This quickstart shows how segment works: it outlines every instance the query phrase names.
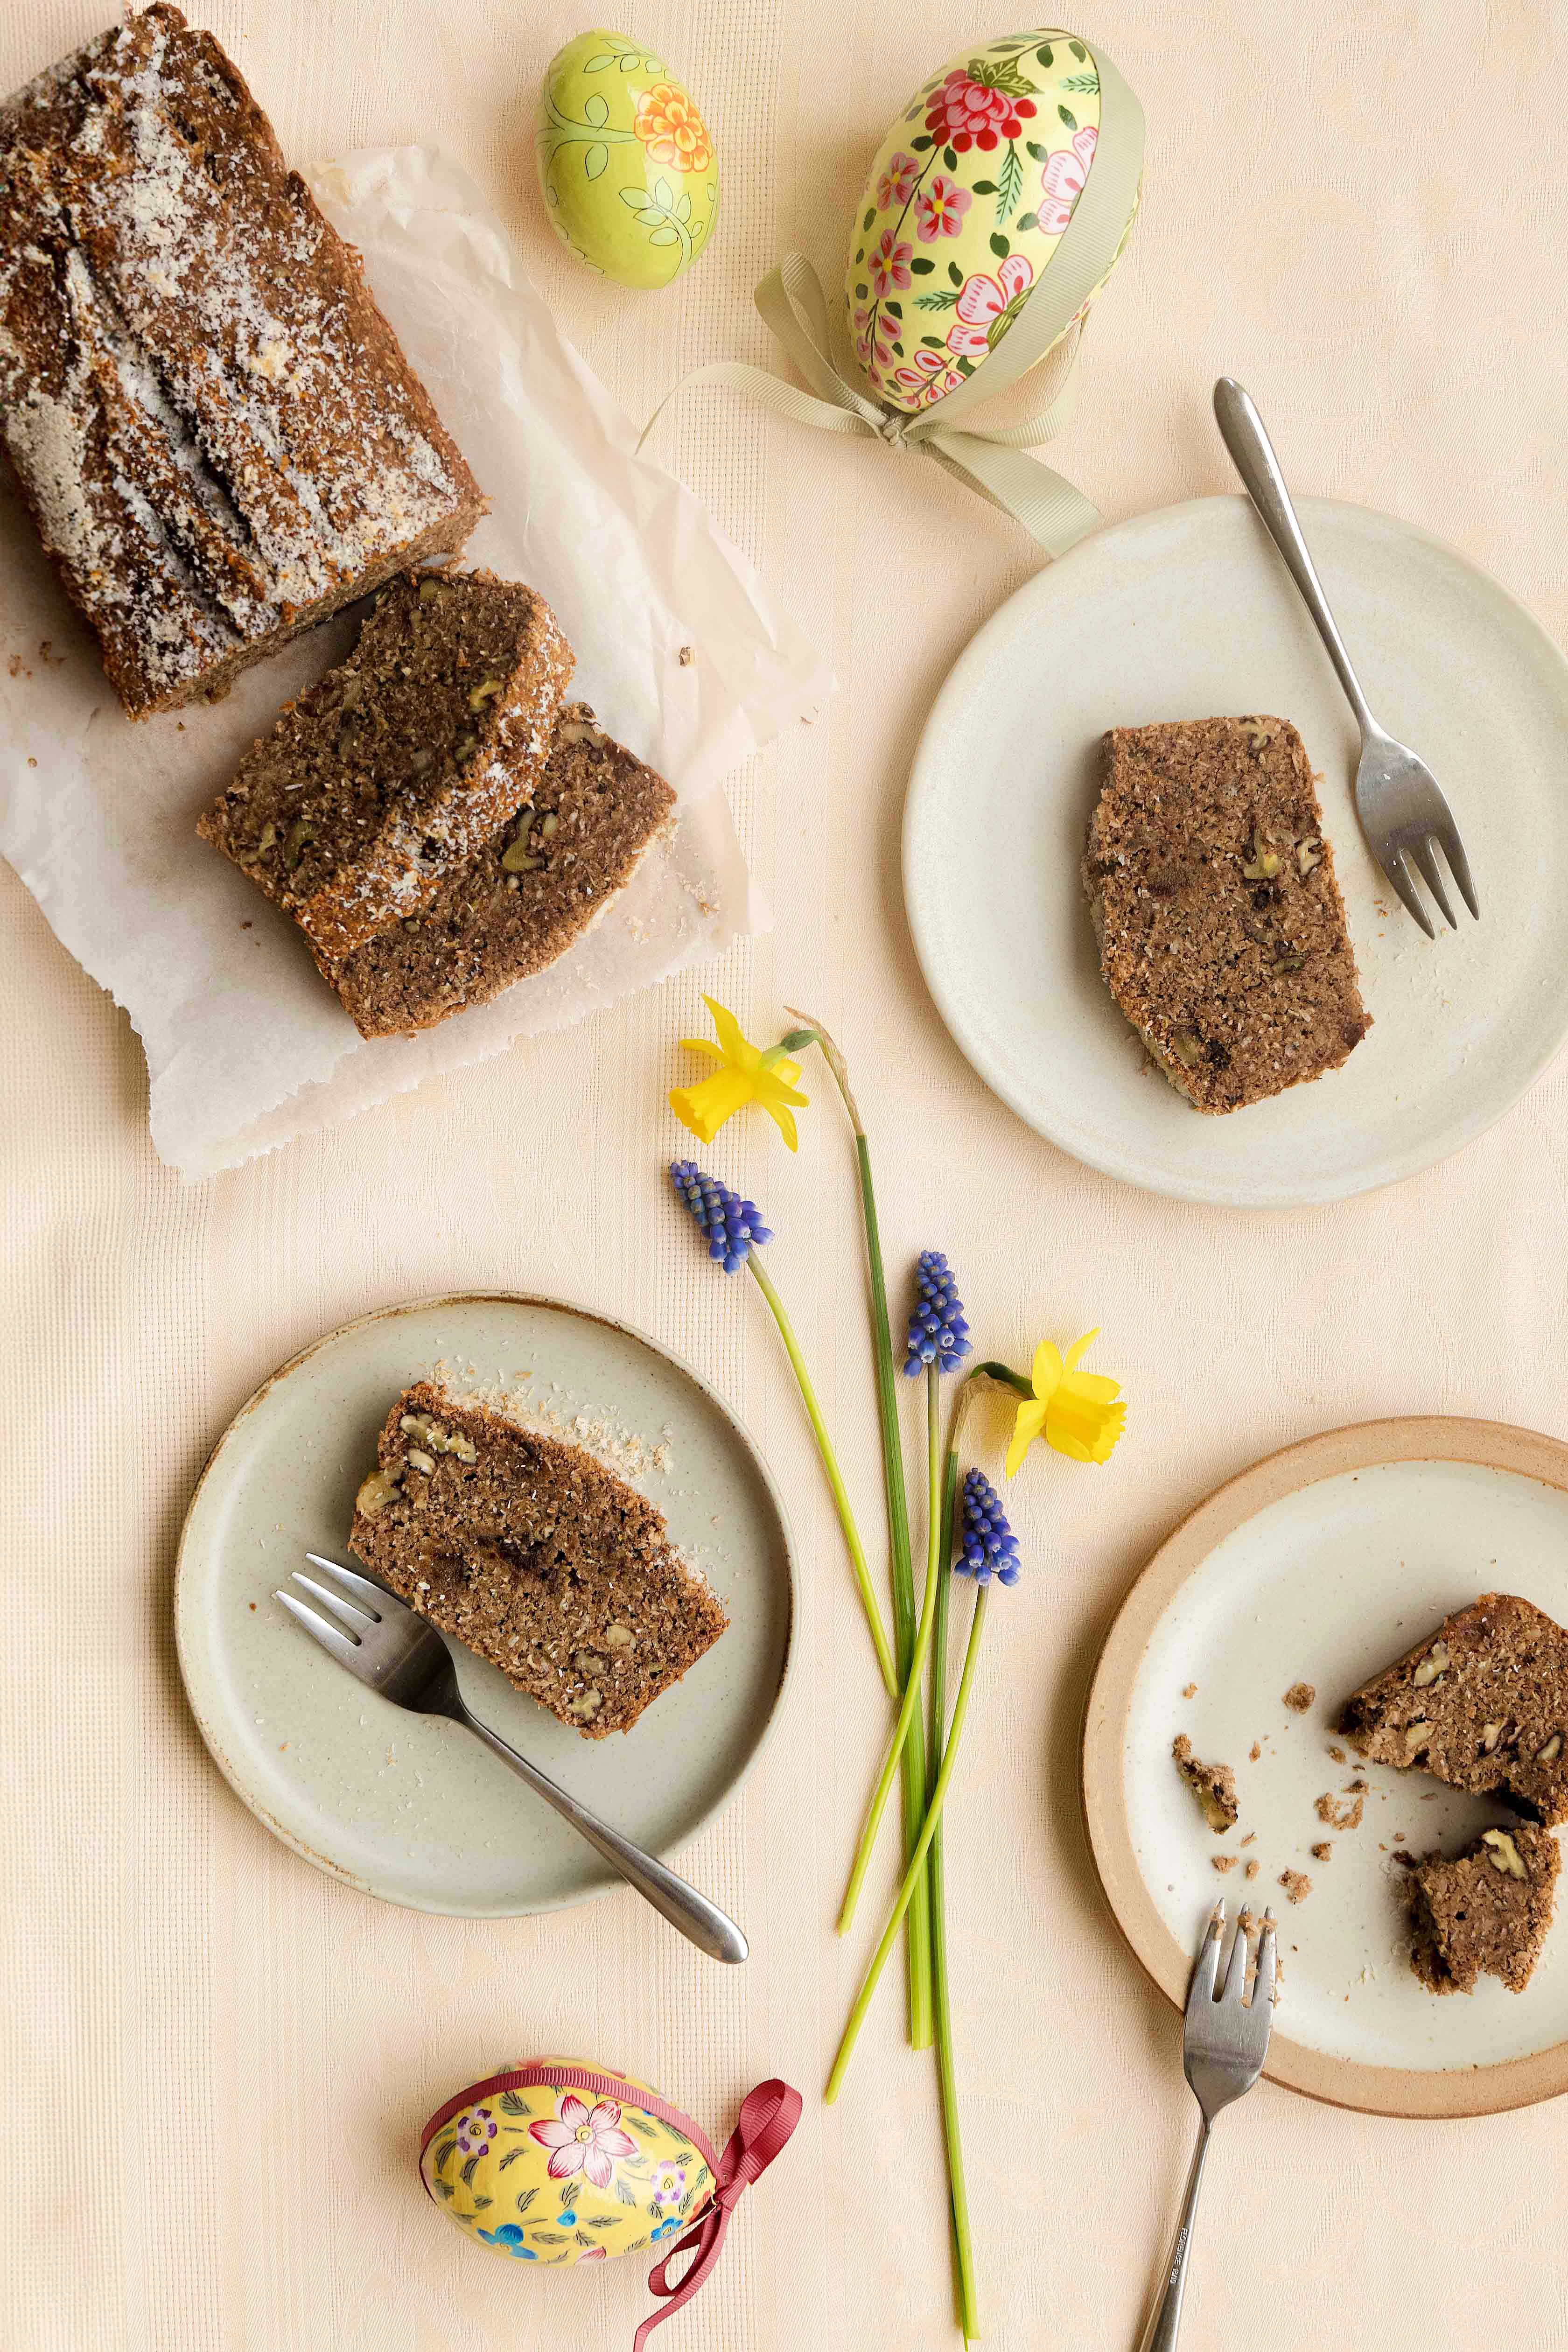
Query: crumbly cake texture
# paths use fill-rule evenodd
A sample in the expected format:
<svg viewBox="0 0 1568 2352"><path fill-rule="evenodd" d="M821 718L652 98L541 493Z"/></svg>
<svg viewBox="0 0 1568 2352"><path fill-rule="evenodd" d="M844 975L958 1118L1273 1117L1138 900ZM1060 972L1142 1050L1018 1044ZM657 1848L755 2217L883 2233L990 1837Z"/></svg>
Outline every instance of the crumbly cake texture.
<svg viewBox="0 0 1568 2352"><path fill-rule="evenodd" d="M0 106L0 437L47 552L71 598L95 630L109 678L132 717L190 702L411 561L459 549L486 508L481 493L363 283L359 257L326 223L300 179L287 169L269 123L216 41L159 4L63 59Z"/></svg>
<svg viewBox="0 0 1568 2352"><path fill-rule="evenodd" d="M1209 1827L1220 1835L1235 1825L1239 1814L1233 1768L1222 1763L1207 1764L1195 1758L1188 1735L1180 1732L1173 1741L1172 1754L1179 1775L1192 1791Z"/></svg>
<svg viewBox="0 0 1568 2352"><path fill-rule="evenodd" d="M603 731L586 703L569 705L556 724L548 758L520 807L469 861L447 879L421 912L374 935L344 960L322 966L363 1035L412 1034L489 998L559 959L628 882L642 855L672 818L676 796L665 780Z"/></svg>
<svg viewBox="0 0 1568 2352"><path fill-rule="evenodd" d="M1489 1593L1443 1621L1433 1633L1350 1696L1337 1727L1362 1756L1399 1768L1417 1767L1456 1789L1497 1796L1528 1820L1555 1826L1568 1820L1568 1633L1530 1601L1505 1593Z"/></svg>
<svg viewBox="0 0 1568 2352"><path fill-rule="evenodd" d="M368 1569L432 1622L499 1667L512 1684L584 1737L630 1729L649 1704L685 1675L727 1628L727 1615L705 1580L679 1553L656 1507L584 1449L531 1432L426 1381L407 1390L392 1407L378 1441L378 1465L359 1488L349 1542Z"/></svg>
<svg viewBox="0 0 1568 2352"><path fill-rule="evenodd" d="M1283 1705L1294 1713L1305 1713L1310 1710L1316 1700L1315 1686L1303 1681L1298 1681L1291 1685L1283 1696Z"/></svg>
<svg viewBox="0 0 1568 2352"><path fill-rule="evenodd" d="M571 652L546 603L531 589L479 573L428 572L405 576L382 591L348 659L282 711L270 736L257 742L196 829L300 924L327 977L369 939L428 905L531 793L542 772L572 664Z"/></svg>
<svg viewBox="0 0 1568 2352"><path fill-rule="evenodd" d="M1406 1880L1412 1937L1411 1963L1416 1976L1433 1993L1471 1992L1484 1973L1498 1976L1511 1991L1521 1992L1530 1979L1552 1921L1560 1858L1556 1839L1546 1830L1522 1821L1506 1829L1487 1830L1471 1846L1451 1860L1436 1851L1408 1864Z"/></svg>
<svg viewBox="0 0 1568 2352"><path fill-rule="evenodd" d="M1082 873L1110 992L1169 1082L1202 1112L1230 1112L1340 1066L1370 1026L1310 766L1297 730L1280 718L1252 716L1112 730L1104 737L1102 790L1089 824Z"/></svg>

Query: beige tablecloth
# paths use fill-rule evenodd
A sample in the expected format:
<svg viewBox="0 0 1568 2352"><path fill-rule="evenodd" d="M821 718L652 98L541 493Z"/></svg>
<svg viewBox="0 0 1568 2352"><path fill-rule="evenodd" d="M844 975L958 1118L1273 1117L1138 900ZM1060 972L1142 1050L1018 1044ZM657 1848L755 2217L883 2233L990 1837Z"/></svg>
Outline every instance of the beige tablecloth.
<svg viewBox="0 0 1568 2352"><path fill-rule="evenodd" d="M673 1134L662 1106L698 990L686 980L201 1187L185 1189L151 1153L139 1047L5 869L0 1004L8 1593L0 1707L11 1873L1 1938L0 2343L37 2352L400 2352L624 2344L647 2303L636 2263L542 2280L481 2258L433 2214L412 2176L410 2138L430 2105L492 2062L531 2046L579 2051L647 2076L721 2131L752 2081L780 2072L808 2094L798 2139L742 2210L716 2279L660 2339L660 2352L843 2352L949 2344L942 2178L929 2065L901 2049L898 2000L880 2001L842 2104L824 2111L817 2086L864 1954L830 1920L884 1722L816 1463L756 1298L710 1274L659 1189ZM1003 2350L1135 2342L1187 2152L1174 2031L1102 1916L1077 1822L1076 1720L1106 1616L1159 1535L1218 1478L1284 1441L1360 1416L1445 1410L1565 1430L1563 1074L1453 1165L1348 1208L1266 1218L1184 1210L1106 1184L1025 1132L969 1073L923 994L900 907L897 825L911 748L937 683L974 627L1034 566L1023 535L935 470L754 419L725 394L694 394L668 424L668 452L835 664L837 699L732 783L737 822L780 926L707 978L762 1033L802 1000L841 1028L880 1153L889 1256L945 1245L988 1342L1011 1353L1098 1321L1131 1402L1129 1437L1108 1473L1043 1465L1016 1489L1028 1580L1010 1598L952 1817L953 1927L965 2116L989 2339ZM687 1862L753 1936L751 1965L721 1977L626 1896L540 1922L471 1927L392 1911L331 1885L268 1837L209 1766L181 1699L169 1627L172 1551L206 1446L256 1381L320 1329L384 1300L472 1285L552 1292L627 1316L693 1358L758 1430L791 1498L805 1567L804 1671L763 1766ZM1299 487L1391 509L1455 541L1564 635L1560 436L1568 399L1561 303L1568 17L1549 0L1262 7L1251 0L1100 0L1092 25L1145 102L1151 131L1145 215L1087 341L1080 417L1057 456L1111 517L1230 485L1206 401L1221 368L1258 391ZM563 0L198 0L300 157L416 138L447 143L498 204L566 330L634 414L700 362L768 355L749 289L790 242L837 277L845 223L881 129L921 71L1005 22L965 0L853 12L826 0L639 0L634 28L684 69L718 125L729 181L714 251L672 295L623 298L558 252L540 214L528 131L540 68L583 20ZM1560 2113L1428 2128L1318 2109L1265 2086L1227 2125L1184 2340L1199 2352L1258 2336L1292 2352L1353 2339L1404 2352L1567 2341ZM711 1157L763 1201L782 1237L774 1254L869 1521L878 1489L858 1239L843 1129L821 1101L792 1160L762 1126L730 1129ZM11 0L0 22L0 86L11 86L98 26L110 0Z"/></svg>

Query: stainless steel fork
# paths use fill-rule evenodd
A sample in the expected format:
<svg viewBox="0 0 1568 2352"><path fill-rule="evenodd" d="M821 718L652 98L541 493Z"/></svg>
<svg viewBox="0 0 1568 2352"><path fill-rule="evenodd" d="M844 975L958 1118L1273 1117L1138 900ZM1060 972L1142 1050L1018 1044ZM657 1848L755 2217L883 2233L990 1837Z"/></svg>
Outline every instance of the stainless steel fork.
<svg viewBox="0 0 1568 2352"><path fill-rule="evenodd" d="M468 1707L461 1696L453 1658L438 1629L374 1581L321 1555L306 1556L330 1583L296 1570L289 1580L311 1599L279 1590L274 1596L311 1636L353 1675L397 1707L447 1718L468 1727L561 1815L658 1911L708 1956L731 1964L745 1961L747 1940L733 1920L677 1874L600 1819L517 1751Z"/></svg>
<svg viewBox="0 0 1568 2352"><path fill-rule="evenodd" d="M1188 1993L1184 2034L1184 2071L1201 2109L1200 2131L1159 2300L1140 2344L1140 2352L1175 2352L1194 2221L1214 2117L1253 2087L1263 2067L1271 2028L1276 1971L1276 1928L1271 1911L1264 1914L1256 1953L1256 1970L1247 2000L1252 1959L1249 1914L1242 1908L1222 1989L1215 1997L1226 1917L1224 1900L1215 1904L1202 1937Z"/></svg>
<svg viewBox="0 0 1568 2352"><path fill-rule="evenodd" d="M1440 849L1472 917L1479 919L1479 904L1467 856L1447 803L1430 771L1412 750L1394 739L1374 720L1328 604L1267 432L1251 396L1233 378L1221 377L1214 388L1214 404L1220 430L1255 508L1270 533L1316 625L1361 728L1362 748L1355 782L1356 807L1370 848L1409 914L1431 940L1436 937L1415 880L1423 879L1451 929L1458 928L1435 852Z"/></svg>

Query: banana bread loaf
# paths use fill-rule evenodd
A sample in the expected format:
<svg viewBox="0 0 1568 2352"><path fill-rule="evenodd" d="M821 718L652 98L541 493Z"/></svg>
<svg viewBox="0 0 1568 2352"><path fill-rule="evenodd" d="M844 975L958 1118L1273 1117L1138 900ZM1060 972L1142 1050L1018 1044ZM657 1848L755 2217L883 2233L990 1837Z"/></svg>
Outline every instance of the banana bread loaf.
<svg viewBox="0 0 1568 2352"><path fill-rule="evenodd" d="M497 993L556 960L603 911L672 814L676 797L663 778L602 731L587 704L570 705L556 724L548 759L521 807L479 852L449 877L419 913L378 932L341 961L321 960L321 967L363 1036L416 1033Z"/></svg>
<svg viewBox="0 0 1568 2352"><path fill-rule="evenodd" d="M729 1620L706 1581L678 1552L655 1506L583 1448L533 1433L476 1402L457 1399L434 1383L419 1382L393 1404L378 1441L378 1464L358 1490L350 1542L372 1572L443 1631L499 1667L513 1685L586 1738L630 1729L648 1705L684 1675L723 1633Z"/></svg>
<svg viewBox="0 0 1568 2352"><path fill-rule="evenodd" d="M1419 1979L1434 1993L1471 1992L1484 1973L1498 1976L1513 1993L1522 1991L1534 1968L1552 1921L1560 1857L1556 1839L1545 1829L1521 1822L1508 1829L1489 1829L1462 1853L1451 1859L1436 1851L1407 1864L1413 1968Z"/></svg>
<svg viewBox="0 0 1568 2352"><path fill-rule="evenodd" d="M0 438L52 563L97 636L106 674L132 717L189 702L415 560L461 548L486 503L363 281L359 258L325 222L302 182L287 169L270 126L219 45L163 1L58 63L0 107Z"/></svg>
<svg viewBox="0 0 1568 2352"><path fill-rule="evenodd" d="M393 583L372 609L353 655L282 712L270 736L254 744L231 783L198 822L198 831L299 923L328 976L342 959L430 902L529 796L542 771L571 666L571 653L547 605L531 589L476 573L428 572Z"/></svg>
<svg viewBox="0 0 1568 2352"><path fill-rule="evenodd" d="M1221 1114L1256 1102L1340 1066L1370 1027L1311 769L1297 730L1279 718L1249 716L1111 730L1104 739L1104 782L1089 827L1082 873L1108 987L1163 1076L1200 1111Z"/></svg>

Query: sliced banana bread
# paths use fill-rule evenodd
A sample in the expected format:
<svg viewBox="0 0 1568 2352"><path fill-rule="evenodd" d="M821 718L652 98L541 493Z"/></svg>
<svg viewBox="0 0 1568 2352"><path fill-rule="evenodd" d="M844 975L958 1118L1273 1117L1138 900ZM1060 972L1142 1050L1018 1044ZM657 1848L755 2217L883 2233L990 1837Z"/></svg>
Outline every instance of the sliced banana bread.
<svg viewBox="0 0 1568 2352"><path fill-rule="evenodd" d="M1089 825L1082 872L1108 987L1164 1076L1200 1111L1223 1114L1339 1066L1370 1027L1310 761L1296 729L1279 718L1247 716L1112 730L1105 736L1103 786Z"/></svg>
<svg viewBox="0 0 1568 2352"><path fill-rule="evenodd" d="M1557 1826L1568 1819L1568 1633L1534 1605L1517 1596L1490 1592L1447 1619L1421 1643L1352 1693L1342 1710L1339 1728L1363 1757L1400 1768L1417 1767L1457 1789L1495 1795L1529 1820Z"/></svg>
<svg viewBox="0 0 1568 2352"><path fill-rule="evenodd" d="M549 755L521 807L470 860L449 877L421 911L380 931L342 960L318 959L360 1032L367 1037L416 1033L489 998L562 956L628 881L643 853L673 814L676 797L665 780L602 730L587 704L570 705L556 724Z"/></svg>
<svg viewBox="0 0 1568 2352"><path fill-rule="evenodd" d="M585 1737L630 1729L646 1707L683 1675L722 1633L729 1621L715 1594L671 1543L663 1517L653 1504L583 1448L532 1432L477 1403L421 1381L394 1403L378 1441L378 1466L359 1487L349 1542L368 1569L435 1624L499 1667L514 1685Z"/></svg>
<svg viewBox="0 0 1568 2352"><path fill-rule="evenodd" d="M197 829L300 925L320 961L333 963L389 926L426 907L531 793L542 768L573 663L570 649L545 602L531 589L479 573L429 572L402 578L379 596L348 659L282 711L270 737L258 742Z"/></svg>
<svg viewBox="0 0 1568 2352"><path fill-rule="evenodd" d="M1489 1829L1462 1853L1449 1860L1436 1851L1408 1864L1407 1890L1412 1934L1411 1966L1426 1989L1437 1994L1472 1991L1483 1974L1498 1976L1513 1993L1522 1991L1534 1968L1552 1921L1560 1857L1556 1839L1546 1830L1521 1822L1509 1829Z"/></svg>

